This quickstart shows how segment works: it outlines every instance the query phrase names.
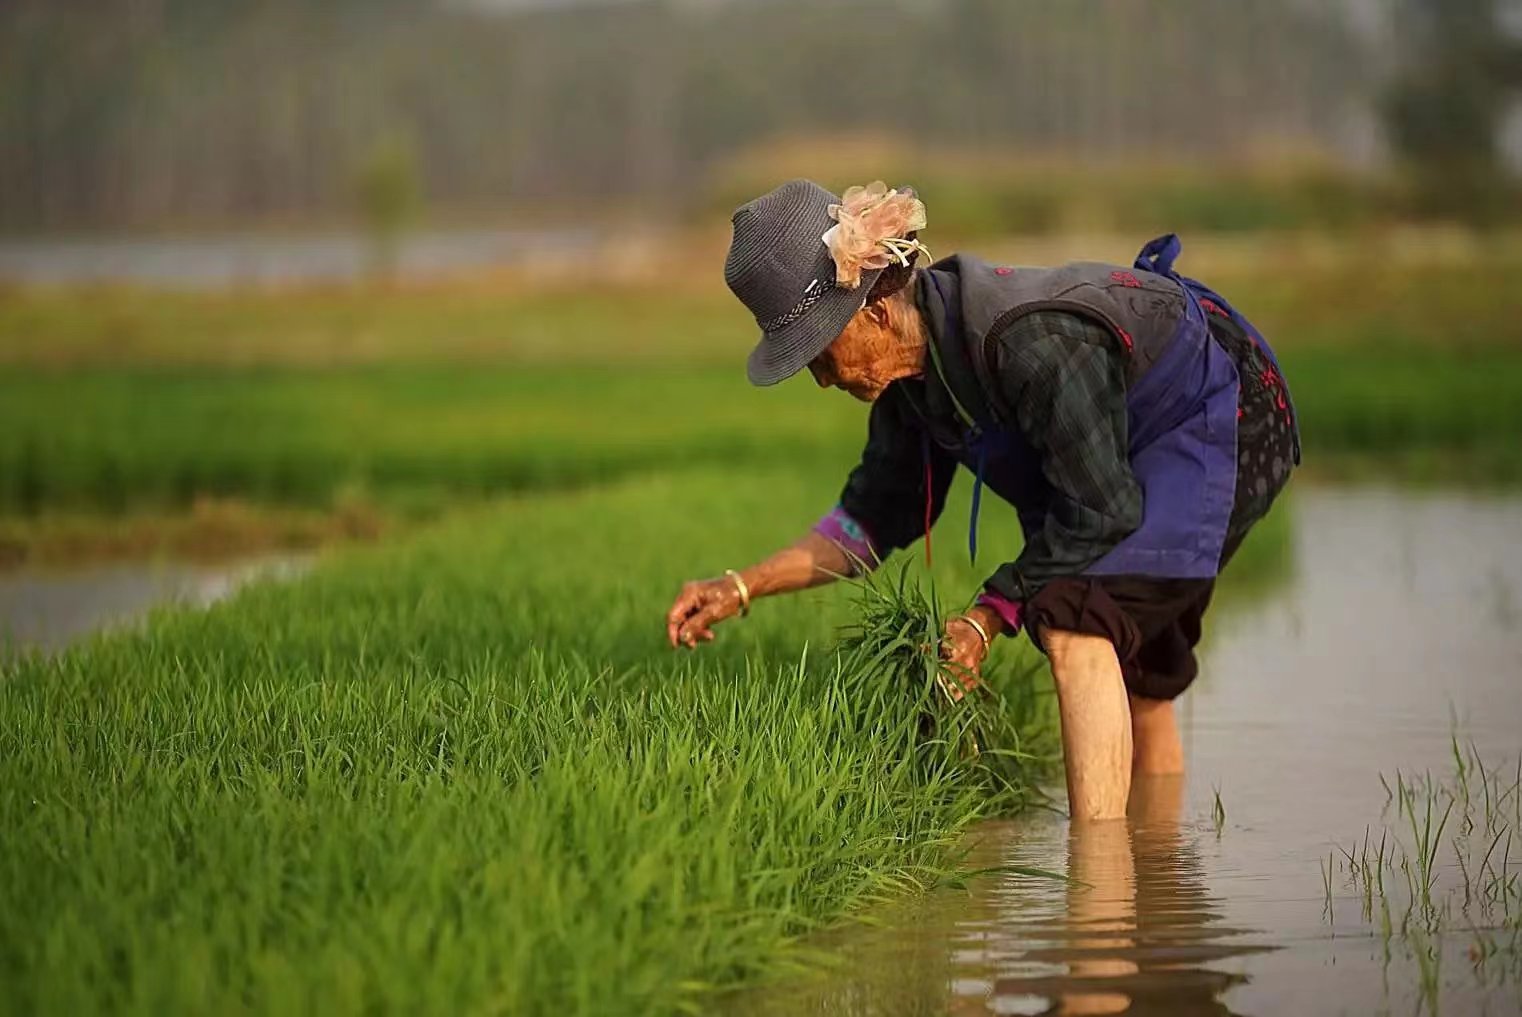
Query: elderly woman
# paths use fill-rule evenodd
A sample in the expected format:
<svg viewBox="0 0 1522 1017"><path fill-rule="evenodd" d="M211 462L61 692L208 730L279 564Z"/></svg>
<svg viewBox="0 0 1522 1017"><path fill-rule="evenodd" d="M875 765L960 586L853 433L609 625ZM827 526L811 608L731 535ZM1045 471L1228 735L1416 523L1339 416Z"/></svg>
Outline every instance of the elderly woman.
<svg viewBox="0 0 1522 1017"><path fill-rule="evenodd" d="M812 182L797 180L739 208L735 214L725 281L756 318L763 334L747 365L751 382L770 386L808 367L820 387L838 387L871 405L867 443L835 506L801 540L748 568L685 585L667 616L669 641L689 648L713 638L713 624L748 610L753 599L819 585L925 537L942 508L958 463L974 472L970 551L975 555L977 505L984 485L1016 507L1026 540L1019 557L994 569L970 610L946 622L944 653L972 682L994 638L1024 629L1050 659L1059 705L1071 813L1080 819L1124 816L1132 774L1181 773L1184 759L1172 704L1198 673L1194 651L1216 576L1251 526L1263 516L1300 459L1297 427L1282 375L1263 337L1218 294L1174 271L1180 242L1172 235L1148 243L1132 267L1080 262L1054 268L1014 268L959 255L916 269L925 209L910 191L893 191L878 183L836 197Z"/></svg>

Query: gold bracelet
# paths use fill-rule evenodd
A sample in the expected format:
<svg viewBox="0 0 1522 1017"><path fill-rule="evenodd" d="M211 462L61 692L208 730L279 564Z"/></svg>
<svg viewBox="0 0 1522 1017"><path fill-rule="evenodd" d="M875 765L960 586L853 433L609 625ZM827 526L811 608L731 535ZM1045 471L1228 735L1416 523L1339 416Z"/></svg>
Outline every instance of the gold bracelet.
<svg viewBox="0 0 1522 1017"><path fill-rule="evenodd" d="M971 626L980 638L982 642L985 655L990 651L991 641L990 637L984 626L974 618L966 614L955 616L954 620L962 620Z"/></svg>
<svg viewBox="0 0 1522 1017"><path fill-rule="evenodd" d="M739 573L732 569L725 569L725 575L733 580L741 601L741 617L748 616L750 608L750 593L747 585Z"/></svg>

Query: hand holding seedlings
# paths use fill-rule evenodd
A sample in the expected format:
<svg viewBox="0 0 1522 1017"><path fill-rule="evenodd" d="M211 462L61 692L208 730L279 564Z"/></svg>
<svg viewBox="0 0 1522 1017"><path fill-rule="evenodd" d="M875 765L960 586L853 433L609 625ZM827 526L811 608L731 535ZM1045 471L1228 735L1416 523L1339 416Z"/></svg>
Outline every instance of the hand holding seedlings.
<svg viewBox="0 0 1522 1017"><path fill-rule="evenodd" d="M1002 621L994 611L980 606L946 621L941 647L941 655L958 684L948 687L948 693L956 701L980 684L981 666L988 653L990 640L1002 630Z"/></svg>

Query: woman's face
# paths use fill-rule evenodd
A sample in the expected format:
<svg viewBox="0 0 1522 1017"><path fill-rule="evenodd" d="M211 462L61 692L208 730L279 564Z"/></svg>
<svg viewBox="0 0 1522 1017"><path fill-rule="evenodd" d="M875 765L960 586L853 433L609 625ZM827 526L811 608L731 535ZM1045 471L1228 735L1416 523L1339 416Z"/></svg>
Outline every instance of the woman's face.
<svg viewBox="0 0 1522 1017"><path fill-rule="evenodd" d="M850 321L840 336L807 366L821 388L837 387L865 402L873 402L891 382L905 376L903 350L905 344L899 335L885 301L878 301L862 308Z"/></svg>

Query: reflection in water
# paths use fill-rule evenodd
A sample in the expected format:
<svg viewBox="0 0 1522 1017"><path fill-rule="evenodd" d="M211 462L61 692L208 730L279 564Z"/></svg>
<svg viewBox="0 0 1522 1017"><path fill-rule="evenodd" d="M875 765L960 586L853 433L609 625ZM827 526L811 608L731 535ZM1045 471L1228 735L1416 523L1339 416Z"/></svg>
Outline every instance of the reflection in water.
<svg viewBox="0 0 1522 1017"><path fill-rule="evenodd" d="M732 1014L823 1014L871 1017L904 1014L1114 1014L1222 1015L1236 1013L1222 1000L1226 990L1249 981L1249 974L1223 967L1222 962L1274 950L1275 946L1226 921L1221 901L1211 894L1197 844L1215 833L1184 823L1185 784L1181 778L1150 778L1137 783L1128 820L1077 825L1049 812L983 827L968 864L980 868L1035 866L1068 873L1068 883L1013 874L982 877L967 894L940 893L888 917L885 927L849 930L817 945L838 951L842 968L825 980L738 998Z"/></svg>
<svg viewBox="0 0 1522 1017"><path fill-rule="evenodd" d="M1248 976L1211 967L1222 960L1273 949L1262 943L1241 942L1244 932L1225 923L1219 902L1210 894L1194 840L1198 833L1183 829L1184 781L1179 778L1151 778L1137 782L1128 821L1083 824L1041 823L1034 837L1015 837L1008 863L1030 864L1029 857L1050 865L1055 846L1065 840L1070 881L1052 913L1032 915L1029 905L1031 886L1027 880L1009 884L996 892L1004 900L994 923L984 932L985 960L992 970L991 989L959 1012L1083 1014L1229 1014L1221 994Z"/></svg>
<svg viewBox="0 0 1522 1017"><path fill-rule="evenodd" d="M824 980L737 998L736 1013L849 1015L1102 1013L1153 1014L1407 1014L1424 1012L1417 966L1398 942L1388 951L1378 921L1367 918L1339 881L1328 912L1321 868L1330 853L1397 817L1386 812L1379 773L1444 773L1452 765L1451 716L1487 759L1515 759L1522 745L1522 499L1307 488L1295 496L1292 577L1262 599L1215 616L1203 657L1201 679L1184 699L1181 717L1189 779L1138 786L1130 820L1081 829L1048 812L985 827L971 866L1022 865L1065 871L1088 888L1014 875L979 879L968 892L945 892L878 917L883 927L843 931L816 943L841 961ZM1468 958L1474 941L1466 928L1435 944L1444 958L1437 994L1442 1014L1522 1015L1522 984L1478 978ZM1220 787L1229 819L1218 832L1209 820L1215 787ZM1522 882L1514 848L1508 872Z"/></svg>

